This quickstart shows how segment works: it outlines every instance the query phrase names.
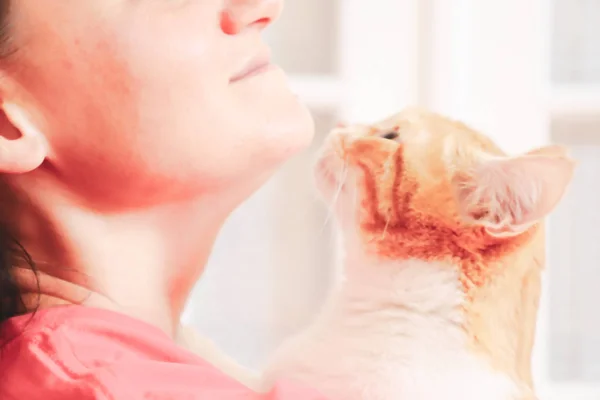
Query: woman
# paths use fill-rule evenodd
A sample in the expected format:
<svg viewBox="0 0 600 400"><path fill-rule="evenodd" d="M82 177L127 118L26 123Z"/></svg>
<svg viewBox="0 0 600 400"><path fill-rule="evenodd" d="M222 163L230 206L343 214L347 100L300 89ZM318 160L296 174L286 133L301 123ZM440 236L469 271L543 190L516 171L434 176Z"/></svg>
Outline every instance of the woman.
<svg viewBox="0 0 600 400"><path fill-rule="evenodd" d="M283 385L265 398L253 393L173 342L179 318L192 286L201 274L215 237L228 214L269 177L276 167L309 144L314 126L308 112L289 91L284 74L269 62L269 50L261 40L261 31L280 15L282 0L1 0L2 29L0 144L2 254L0 273L1 322L0 399L170 399L311 399L317 396Z"/></svg>

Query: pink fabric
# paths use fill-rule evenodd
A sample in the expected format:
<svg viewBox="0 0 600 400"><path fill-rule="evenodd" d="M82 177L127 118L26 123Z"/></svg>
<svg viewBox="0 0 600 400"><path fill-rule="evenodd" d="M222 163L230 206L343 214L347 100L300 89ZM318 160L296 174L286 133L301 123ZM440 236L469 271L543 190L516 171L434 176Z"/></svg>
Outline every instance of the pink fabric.
<svg viewBox="0 0 600 400"><path fill-rule="evenodd" d="M14 318L4 323L0 328L0 342L9 341L0 352L0 399L7 400L187 400L326 400L313 391L282 383L267 395L256 394L214 368L200 358L176 345L159 329L123 315L105 310L76 306L66 306L39 311L32 319L30 315Z"/></svg>

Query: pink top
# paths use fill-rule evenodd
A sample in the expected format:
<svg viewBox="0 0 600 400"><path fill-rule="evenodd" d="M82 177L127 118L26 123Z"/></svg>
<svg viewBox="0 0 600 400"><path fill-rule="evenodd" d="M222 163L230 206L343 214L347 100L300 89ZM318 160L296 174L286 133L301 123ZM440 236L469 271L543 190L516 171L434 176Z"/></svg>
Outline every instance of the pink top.
<svg viewBox="0 0 600 400"><path fill-rule="evenodd" d="M178 346L159 329L124 315L105 310L76 306L65 306L38 311L33 319L28 315L13 318L0 326L0 343L8 341L0 351L0 400L170 400L326 400L315 392L281 383L270 394L258 395L216 369L195 355Z"/></svg>

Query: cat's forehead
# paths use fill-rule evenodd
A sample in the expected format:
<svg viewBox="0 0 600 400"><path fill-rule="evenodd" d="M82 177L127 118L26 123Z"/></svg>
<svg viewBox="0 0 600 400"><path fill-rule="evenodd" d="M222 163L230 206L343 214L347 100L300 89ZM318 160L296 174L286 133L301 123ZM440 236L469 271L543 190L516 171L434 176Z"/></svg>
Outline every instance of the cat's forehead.
<svg viewBox="0 0 600 400"><path fill-rule="evenodd" d="M357 124L340 128L340 133L355 138L378 136L391 132L397 133L396 142L402 143L405 162L411 164L416 164L424 174L431 167L437 170L441 161L447 164L462 164L471 159L473 154L482 152L498 155L505 154L488 137L463 123L425 109L409 107L370 124Z"/></svg>
<svg viewBox="0 0 600 400"><path fill-rule="evenodd" d="M389 130L406 128L419 126L427 115L427 113L423 110L415 108L409 108L391 115L373 124L373 128L380 130Z"/></svg>
<svg viewBox="0 0 600 400"><path fill-rule="evenodd" d="M358 123L347 126L341 126L340 131L351 133L360 136L366 136L378 134L383 132L396 131L400 132L405 131L425 131L432 121L435 115L428 111L415 107L411 107L387 116L377 121L368 124ZM435 130L429 133L437 133ZM438 132L444 129L437 129Z"/></svg>

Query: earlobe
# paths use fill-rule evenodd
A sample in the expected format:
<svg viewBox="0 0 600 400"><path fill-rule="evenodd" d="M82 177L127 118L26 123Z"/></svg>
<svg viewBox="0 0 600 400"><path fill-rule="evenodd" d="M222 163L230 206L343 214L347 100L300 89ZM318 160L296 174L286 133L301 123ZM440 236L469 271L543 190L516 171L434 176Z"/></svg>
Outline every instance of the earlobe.
<svg viewBox="0 0 600 400"><path fill-rule="evenodd" d="M0 173L17 174L29 172L39 167L48 155L48 147L46 139L20 106L7 102L3 102L0 117Z"/></svg>

